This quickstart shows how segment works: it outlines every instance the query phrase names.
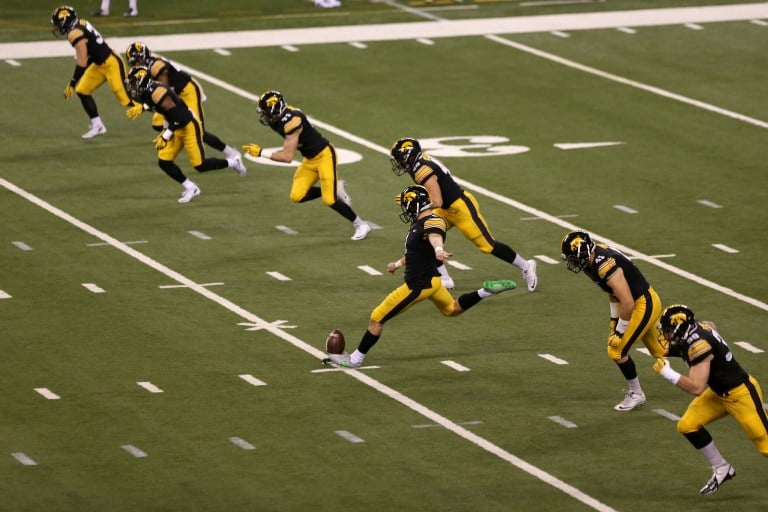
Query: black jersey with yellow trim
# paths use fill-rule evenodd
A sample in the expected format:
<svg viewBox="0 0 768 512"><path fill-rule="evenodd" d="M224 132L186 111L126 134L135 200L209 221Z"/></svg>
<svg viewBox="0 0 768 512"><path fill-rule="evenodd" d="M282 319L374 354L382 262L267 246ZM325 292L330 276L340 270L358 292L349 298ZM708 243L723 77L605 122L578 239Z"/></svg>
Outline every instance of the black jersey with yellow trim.
<svg viewBox="0 0 768 512"><path fill-rule="evenodd" d="M732 352L718 332L705 323L697 323L696 328L687 340L687 349L681 356L689 367L700 363L706 359L709 355L713 356L710 365L708 384L713 391L721 395L725 394L731 389L747 382L749 378L748 374L735 359Z"/></svg>
<svg viewBox="0 0 768 512"><path fill-rule="evenodd" d="M184 102L179 97L176 93L167 86L161 83L153 81L139 99L149 106L151 110L163 115L169 124L169 128L173 130L185 126L194 118L193 114ZM170 108L163 107L163 103L166 97L170 97L174 105Z"/></svg>
<svg viewBox="0 0 768 512"><path fill-rule="evenodd" d="M86 39L86 45L89 64L94 63L100 65L104 63L112 53L111 49L104 40L104 39L91 23L86 20L80 20L67 34L68 40L73 47L82 39Z"/></svg>
<svg viewBox="0 0 768 512"><path fill-rule="evenodd" d="M433 213L414 222L407 233L405 243L405 264L404 281L413 289L429 288L432 278L440 275L437 269L434 249L429 240L429 234L437 232L445 241L447 226L445 220Z"/></svg>
<svg viewBox="0 0 768 512"><path fill-rule="evenodd" d="M584 272L589 276L591 280L607 293L613 294L613 291L608 282L611 276L621 267L632 294L632 297L636 300L644 295L649 289L649 284L638 268L624 255L619 251L611 247L601 244L596 244L594 249L595 257L592 263L584 268Z"/></svg>
<svg viewBox="0 0 768 512"><path fill-rule="evenodd" d="M311 124L304 113L299 109L288 105L279 120L269 125L274 131L284 138L297 130L302 129L299 135L298 149L304 158L312 158L316 156L329 145L329 141L315 128Z"/></svg>
<svg viewBox="0 0 768 512"><path fill-rule="evenodd" d="M189 84L192 79L188 73L175 67L171 62L166 59L161 57L154 56L149 59L147 67L150 71L151 78L158 81L165 72L167 76L168 84L174 92L179 93Z"/></svg>
<svg viewBox="0 0 768 512"><path fill-rule="evenodd" d="M423 186L427 180L433 176L436 176L443 202L442 207L447 208L463 195L463 189L456 183L451 174L449 169L439 160L428 155L423 155L408 172L415 183Z"/></svg>

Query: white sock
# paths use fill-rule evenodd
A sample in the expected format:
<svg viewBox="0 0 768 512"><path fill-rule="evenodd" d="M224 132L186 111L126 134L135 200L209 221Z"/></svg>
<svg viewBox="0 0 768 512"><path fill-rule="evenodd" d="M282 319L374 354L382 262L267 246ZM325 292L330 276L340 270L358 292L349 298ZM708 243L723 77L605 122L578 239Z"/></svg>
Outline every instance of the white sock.
<svg viewBox="0 0 768 512"><path fill-rule="evenodd" d="M223 148L223 153L228 156L238 156L239 152L234 148L232 146L226 145L224 149Z"/></svg>
<svg viewBox="0 0 768 512"><path fill-rule="evenodd" d="M451 279L451 277L449 273L448 274L447 266L444 264L437 267L439 274L440 272L441 277L447 279Z"/></svg>
<svg viewBox="0 0 768 512"><path fill-rule="evenodd" d="M364 222L361 217L357 216L356 217L353 221L353 225L357 228L358 227L362 224L364 224Z"/></svg>
<svg viewBox="0 0 768 512"><path fill-rule="evenodd" d="M513 263L513 264L519 268L523 271L527 271L529 267L528 261L524 259L518 254L517 254Z"/></svg>
<svg viewBox="0 0 768 512"><path fill-rule="evenodd" d="M709 462L713 469L727 464L727 462L722 456L719 451L716 447L713 440L712 442L700 449L699 450L705 457Z"/></svg>
<svg viewBox="0 0 768 512"><path fill-rule="evenodd" d="M182 185L185 189L186 190L192 190L198 186L192 181L188 179L186 179L182 184Z"/></svg>
<svg viewBox="0 0 768 512"><path fill-rule="evenodd" d="M357 349L350 355L350 359L353 364L358 364L362 363L365 357L365 354L364 354Z"/></svg>
<svg viewBox="0 0 768 512"><path fill-rule="evenodd" d="M493 295L493 293L489 292L482 288L481 288L477 290L478 295L483 299L489 297Z"/></svg>
<svg viewBox="0 0 768 512"><path fill-rule="evenodd" d="M91 118L91 125L95 127L104 127L103 121L101 120L100 116L96 116L98 117Z"/></svg>
<svg viewBox="0 0 768 512"><path fill-rule="evenodd" d="M639 394L643 394L639 381L639 378L635 378L627 381L629 388L629 390Z"/></svg>
<svg viewBox="0 0 768 512"><path fill-rule="evenodd" d="M129 0L129 7L130 9L135 11L138 12L137 4L137 0Z"/></svg>

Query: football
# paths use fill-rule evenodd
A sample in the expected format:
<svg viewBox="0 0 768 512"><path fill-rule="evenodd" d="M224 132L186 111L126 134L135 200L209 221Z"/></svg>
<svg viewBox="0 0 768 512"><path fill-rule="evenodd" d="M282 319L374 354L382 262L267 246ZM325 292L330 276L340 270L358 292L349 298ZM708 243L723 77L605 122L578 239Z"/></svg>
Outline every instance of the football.
<svg viewBox="0 0 768 512"><path fill-rule="evenodd" d="M345 347L345 339L343 334L339 329L335 329L330 332L326 340L326 352L330 354L343 354Z"/></svg>

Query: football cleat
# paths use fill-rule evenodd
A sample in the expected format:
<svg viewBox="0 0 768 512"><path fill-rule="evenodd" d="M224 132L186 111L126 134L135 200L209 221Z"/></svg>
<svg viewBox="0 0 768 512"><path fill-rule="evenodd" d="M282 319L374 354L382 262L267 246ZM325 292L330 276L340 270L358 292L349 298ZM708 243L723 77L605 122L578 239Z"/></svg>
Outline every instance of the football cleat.
<svg viewBox="0 0 768 512"><path fill-rule="evenodd" d="M187 203L191 201L195 197L200 196L200 191L199 187L195 186L193 188L185 189L178 201L180 203Z"/></svg>
<svg viewBox="0 0 768 512"><path fill-rule="evenodd" d="M138 16L138 10L129 8L128 10L124 12L123 16L126 17L134 17Z"/></svg>
<svg viewBox="0 0 768 512"><path fill-rule="evenodd" d="M705 486L699 490L701 495L708 495L716 492L725 481L732 479L735 475L735 469L729 463L715 468L714 468L712 476Z"/></svg>
<svg viewBox="0 0 768 512"><path fill-rule="evenodd" d="M498 280L494 281L485 281L483 284L483 289L487 292L494 294L498 294L510 290L515 289L517 286L516 282L509 280Z"/></svg>
<svg viewBox="0 0 768 512"><path fill-rule="evenodd" d="M363 221L355 227L355 231L351 239L356 241L365 239L369 236L372 231L371 227L368 223Z"/></svg>
<svg viewBox="0 0 768 512"><path fill-rule="evenodd" d="M241 176L246 176L247 170L243 162L241 155L238 153L227 158L228 166L237 172Z"/></svg>
<svg viewBox="0 0 768 512"><path fill-rule="evenodd" d="M627 392L623 401L615 406L614 409L618 411L629 411L641 406L646 403L646 398L644 394L635 392L631 390Z"/></svg>
<svg viewBox="0 0 768 512"><path fill-rule="evenodd" d="M329 357L323 361L333 366L341 368L357 369L361 367L362 363L352 363L350 354L344 353L342 354L329 354L328 353Z"/></svg>
<svg viewBox="0 0 768 512"><path fill-rule="evenodd" d="M100 135L103 135L107 133L107 129L103 124L97 125L92 124L87 132L83 133L81 137L84 139L90 139Z"/></svg>
<svg viewBox="0 0 768 512"><path fill-rule="evenodd" d="M529 267L527 271L523 271L523 277L526 282L528 291L532 292L536 289L537 285L537 263L535 259L532 259L527 262Z"/></svg>

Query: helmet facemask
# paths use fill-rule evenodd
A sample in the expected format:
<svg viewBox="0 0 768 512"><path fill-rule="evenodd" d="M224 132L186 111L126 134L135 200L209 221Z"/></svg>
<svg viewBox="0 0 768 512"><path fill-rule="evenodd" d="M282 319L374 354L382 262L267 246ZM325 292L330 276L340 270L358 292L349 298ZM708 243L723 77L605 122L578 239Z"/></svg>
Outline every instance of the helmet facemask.
<svg viewBox="0 0 768 512"><path fill-rule="evenodd" d="M395 199L402 209L402 213L398 216L403 223L412 223L416 221L420 213L432 207L432 203L428 191L422 186L414 185L405 188Z"/></svg>
<svg viewBox="0 0 768 512"><path fill-rule="evenodd" d="M422 154L420 143L416 139L410 138L401 138L394 143L390 151L390 159L393 173L398 176L412 170L417 161L421 158Z"/></svg>
<svg viewBox="0 0 768 512"><path fill-rule="evenodd" d="M270 126L276 122L281 118L286 107L285 101L281 93L277 91L266 91L259 99L257 108L260 123L266 126Z"/></svg>
<svg viewBox="0 0 768 512"><path fill-rule="evenodd" d="M581 272L588 264L594 250L595 245L587 233L579 231L575 231L567 234L561 245L562 252L561 257L566 263L566 268L575 273Z"/></svg>

